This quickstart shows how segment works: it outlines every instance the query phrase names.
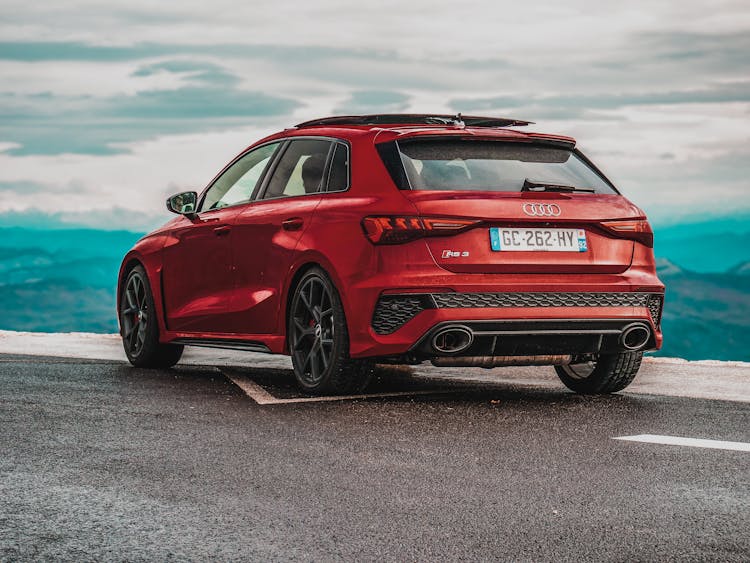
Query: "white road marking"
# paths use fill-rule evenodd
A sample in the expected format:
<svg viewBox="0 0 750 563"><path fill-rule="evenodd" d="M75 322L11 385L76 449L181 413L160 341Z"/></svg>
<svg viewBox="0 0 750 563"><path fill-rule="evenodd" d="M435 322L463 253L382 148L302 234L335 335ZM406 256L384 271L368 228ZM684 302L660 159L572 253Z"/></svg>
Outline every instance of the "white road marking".
<svg viewBox="0 0 750 563"><path fill-rule="evenodd" d="M461 390L425 390L403 391L349 395L329 396L313 397L277 398L251 379L245 376L230 370L221 370L223 374L239 387L252 399L259 405L286 404L297 403L323 402L377 398L415 396L420 395L435 395L455 393Z"/></svg>
<svg viewBox="0 0 750 563"><path fill-rule="evenodd" d="M241 376L223 371L224 375L226 376L231 380L251 398L258 404L273 404L279 401L278 399L269 393L262 387L247 377Z"/></svg>
<svg viewBox="0 0 750 563"><path fill-rule="evenodd" d="M641 435L618 437L612 438L617 440L641 442L667 445L684 446L726 450L750 452L750 443L715 440L690 438L673 436L643 434Z"/></svg>

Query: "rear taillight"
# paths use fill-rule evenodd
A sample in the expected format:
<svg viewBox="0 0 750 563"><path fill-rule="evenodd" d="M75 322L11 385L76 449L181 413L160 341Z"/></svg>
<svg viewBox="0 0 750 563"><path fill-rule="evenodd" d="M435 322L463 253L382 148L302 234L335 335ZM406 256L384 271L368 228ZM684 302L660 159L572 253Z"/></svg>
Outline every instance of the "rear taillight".
<svg viewBox="0 0 750 563"><path fill-rule="evenodd" d="M653 232L647 220L623 220L619 221L609 221L601 223L602 227L609 231L619 238L624 238L637 241L648 247L653 248Z"/></svg>
<svg viewBox="0 0 750 563"><path fill-rule="evenodd" d="M480 221L447 218L431 217L399 216L376 216L363 218L362 224L365 234L373 244L398 244L407 242L427 236L443 236L455 234L475 225Z"/></svg>

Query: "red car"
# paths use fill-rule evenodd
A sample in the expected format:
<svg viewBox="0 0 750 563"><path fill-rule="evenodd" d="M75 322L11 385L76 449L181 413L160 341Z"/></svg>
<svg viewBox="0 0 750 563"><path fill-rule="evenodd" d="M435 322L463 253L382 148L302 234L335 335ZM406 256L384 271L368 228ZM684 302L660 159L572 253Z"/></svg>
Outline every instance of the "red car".
<svg viewBox="0 0 750 563"><path fill-rule="evenodd" d="M628 201L576 147L573 138L512 130L529 122L499 118L435 115L371 115L335 117L310 121L262 139L231 161L200 194L188 191L168 198L166 207L179 216L140 240L124 258L119 276L118 309L123 346L132 365L150 367L174 366L186 345L222 347L291 355L297 382L306 393L351 392L365 387L376 362L414 364L429 360L436 366L554 365L564 385L580 393L611 393L625 388L636 376L644 351L661 348L660 324L664 287L655 274L652 231L643 211Z"/></svg>

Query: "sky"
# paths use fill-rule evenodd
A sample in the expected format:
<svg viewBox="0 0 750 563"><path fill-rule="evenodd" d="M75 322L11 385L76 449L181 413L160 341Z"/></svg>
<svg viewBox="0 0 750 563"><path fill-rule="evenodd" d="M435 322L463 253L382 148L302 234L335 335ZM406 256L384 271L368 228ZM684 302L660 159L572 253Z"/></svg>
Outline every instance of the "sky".
<svg viewBox="0 0 750 563"><path fill-rule="evenodd" d="M306 120L334 114L397 112L485 114L535 121L532 130L570 135L629 198L645 209L656 223L668 224L750 212L750 2L717 0L711 2L643 0L617 3L585 0L521 2L343 1L269 2L183 1L176 3L133 0L126 2L0 0L0 224L81 225L107 229L147 230L168 219L163 200L173 192L202 188L234 155L264 135Z"/></svg>

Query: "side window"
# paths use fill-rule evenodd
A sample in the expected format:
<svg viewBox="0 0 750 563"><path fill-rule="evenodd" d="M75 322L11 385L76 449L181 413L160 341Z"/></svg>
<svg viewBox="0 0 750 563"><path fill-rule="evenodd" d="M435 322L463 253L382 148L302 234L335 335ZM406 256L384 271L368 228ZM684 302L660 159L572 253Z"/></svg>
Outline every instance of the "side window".
<svg viewBox="0 0 750 563"><path fill-rule="evenodd" d="M342 143L337 143L332 160L328 183L328 191L345 191L349 186L349 150L347 146Z"/></svg>
<svg viewBox="0 0 750 563"><path fill-rule="evenodd" d="M264 195L264 199L302 195L321 191L327 158L332 141L313 139L292 140L279 160Z"/></svg>
<svg viewBox="0 0 750 563"><path fill-rule="evenodd" d="M221 208L249 201L258 182L280 143L271 143L251 151L244 155L220 176L207 192L201 206L201 211Z"/></svg>

